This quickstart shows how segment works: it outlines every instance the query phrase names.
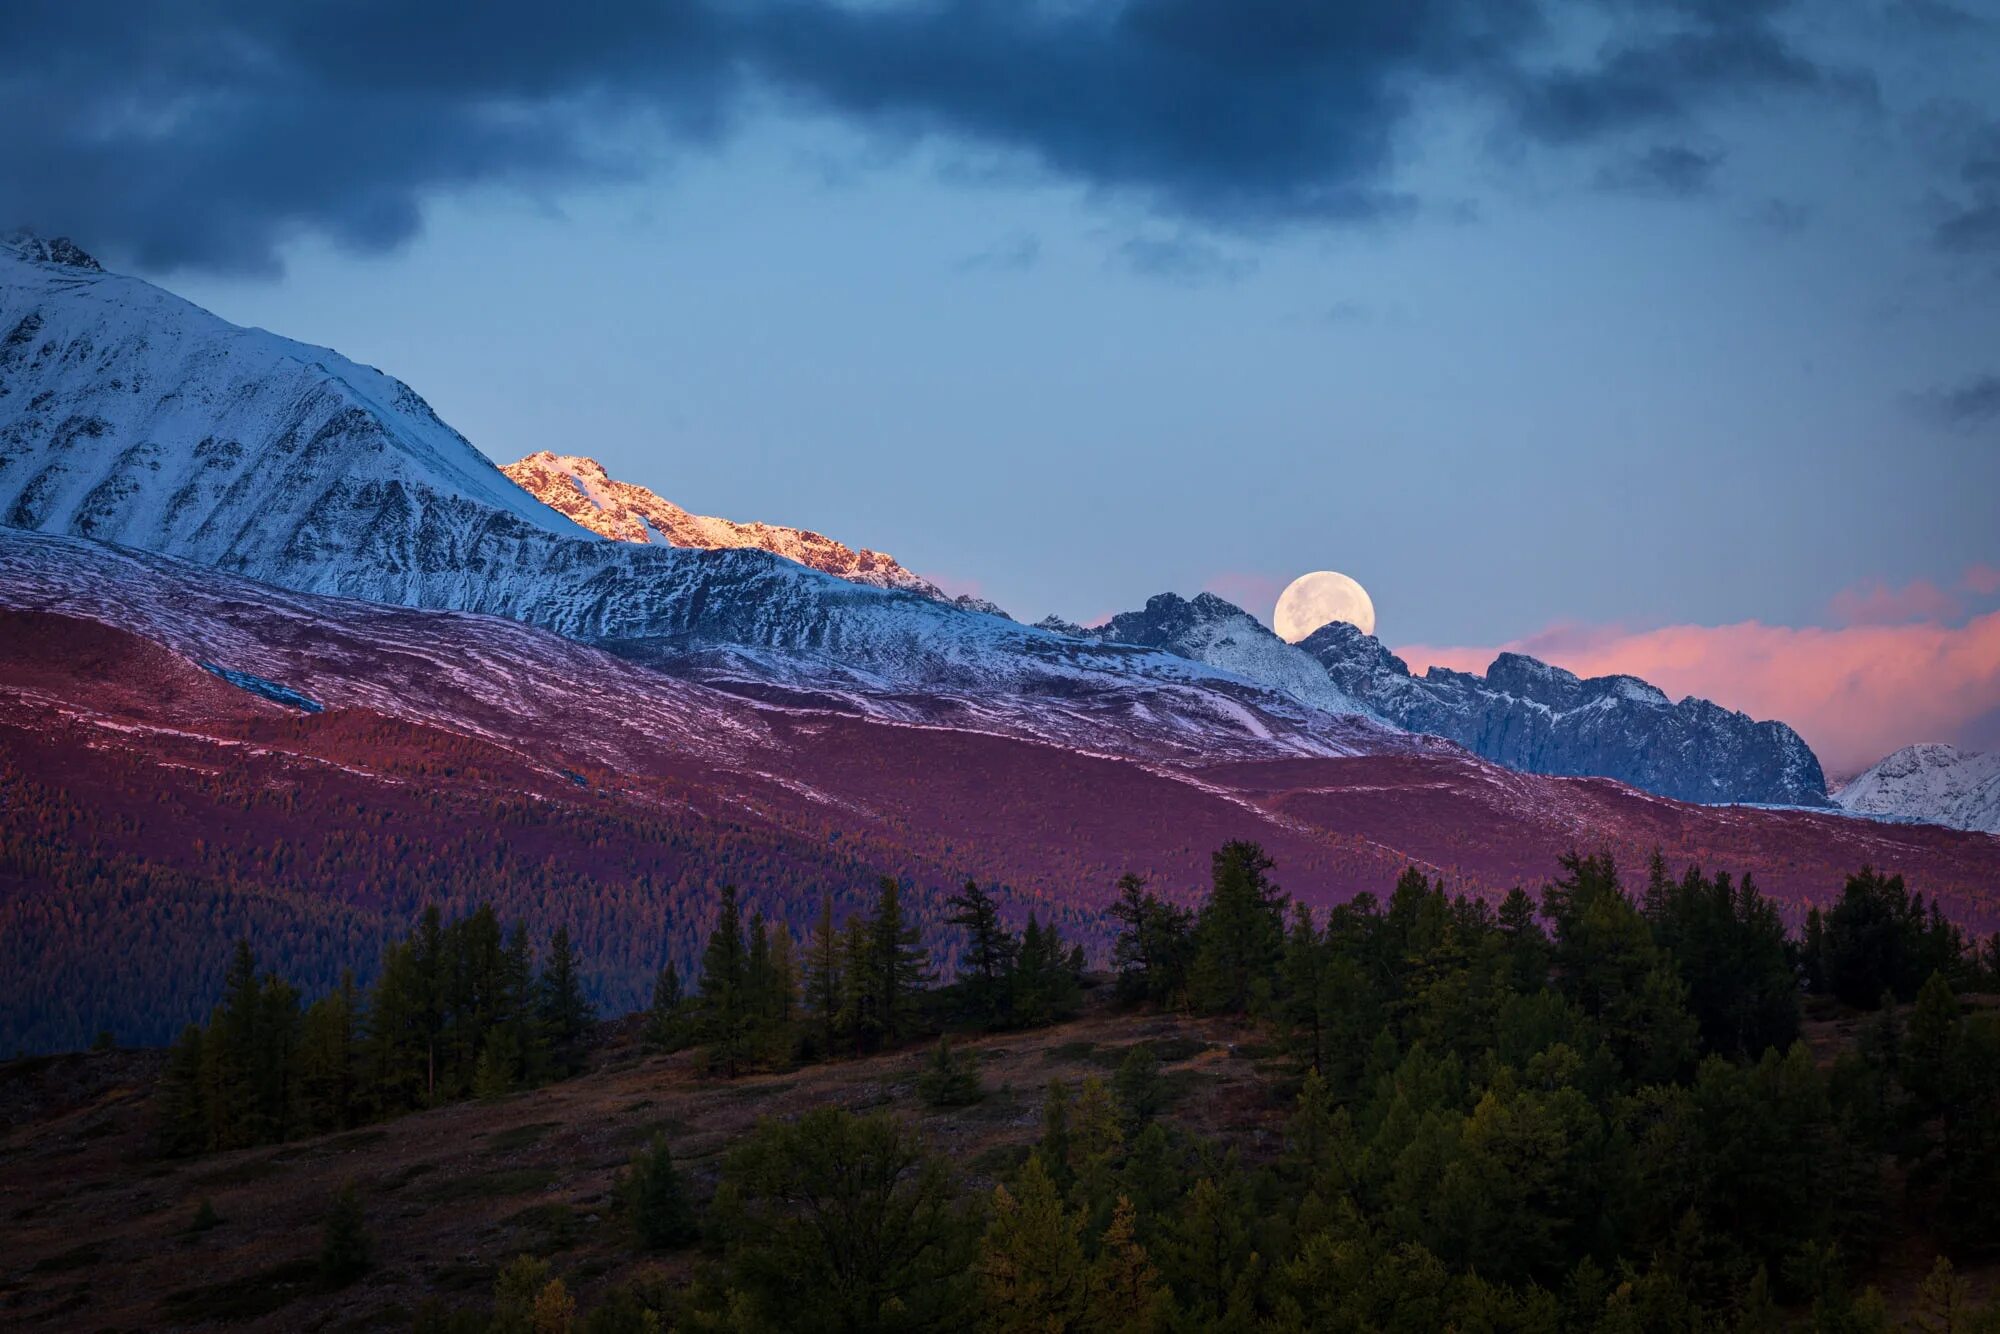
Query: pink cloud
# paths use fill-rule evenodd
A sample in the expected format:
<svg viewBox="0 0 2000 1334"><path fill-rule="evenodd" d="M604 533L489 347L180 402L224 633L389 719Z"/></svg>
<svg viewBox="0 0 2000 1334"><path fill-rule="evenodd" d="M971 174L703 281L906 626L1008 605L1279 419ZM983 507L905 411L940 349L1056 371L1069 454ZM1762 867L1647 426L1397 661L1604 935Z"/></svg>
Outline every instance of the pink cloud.
<svg viewBox="0 0 2000 1334"><path fill-rule="evenodd" d="M1615 626L1559 625L1501 648L1530 653L1585 676L1626 673L1652 681L1673 696L1698 695L1760 718L1777 718L1791 724L1812 744L1830 775L1852 773L1900 746L1931 739L1974 744L2000 708L2000 610L1953 627L1933 621L1894 624L1862 623L1835 628L1774 626L1753 621L1721 626L1678 625L1634 632ZM1483 672L1496 648L1417 646L1398 649L1415 672L1434 665Z"/></svg>
<svg viewBox="0 0 2000 1334"><path fill-rule="evenodd" d="M1898 588L1892 588L1884 580L1876 579L1843 589L1832 598L1830 607L1837 620L1846 625L1888 625L1919 621L1944 621L1954 619L1963 612L1959 599L1925 578L1914 580Z"/></svg>
<svg viewBox="0 0 2000 1334"><path fill-rule="evenodd" d="M1978 596L1989 597L2000 593L2000 567L1986 564L1973 564L1966 569L1961 578L1961 587L1966 591Z"/></svg>

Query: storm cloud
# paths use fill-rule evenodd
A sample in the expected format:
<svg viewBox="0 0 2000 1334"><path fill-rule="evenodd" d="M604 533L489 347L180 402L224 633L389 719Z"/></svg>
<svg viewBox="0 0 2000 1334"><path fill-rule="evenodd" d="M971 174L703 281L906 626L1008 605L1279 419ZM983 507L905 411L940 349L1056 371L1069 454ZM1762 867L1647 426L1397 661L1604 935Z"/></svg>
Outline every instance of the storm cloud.
<svg viewBox="0 0 2000 1334"><path fill-rule="evenodd" d="M1496 141L1583 146L1694 117L1707 107L1775 92L1866 99L1867 77L1813 60L1780 30L1787 0L1374 0L1130 0L1099 5L1052 0L689 0L565 7L511 0L471 6L221 0L172 6L24 1L0 11L0 115L14 130L0 141L0 209L151 269L273 270L287 241L314 234L363 252L395 247L420 229L424 202L440 192L494 184L536 191L642 173L673 154L711 147L773 108L1000 155L1179 222L1219 228L1340 225L1408 215L1411 203L1391 180L1413 119L1432 97L1451 95L1483 108Z"/></svg>

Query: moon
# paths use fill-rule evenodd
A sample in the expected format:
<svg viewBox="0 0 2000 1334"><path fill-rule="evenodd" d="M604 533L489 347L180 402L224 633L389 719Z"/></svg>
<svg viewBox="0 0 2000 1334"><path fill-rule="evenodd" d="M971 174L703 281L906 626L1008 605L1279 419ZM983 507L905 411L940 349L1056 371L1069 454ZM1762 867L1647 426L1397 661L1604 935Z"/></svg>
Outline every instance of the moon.
<svg viewBox="0 0 2000 1334"><path fill-rule="evenodd" d="M1366 634L1373 634L1376 622L1375 608L1369 595L1358 582L1347 575L1331 571L1316 571L1296 578L1279 597L1273 615L1273 628L1280 637L1289 643L1298 643L1323 626L1336 621L1348 622Z"/></svg>

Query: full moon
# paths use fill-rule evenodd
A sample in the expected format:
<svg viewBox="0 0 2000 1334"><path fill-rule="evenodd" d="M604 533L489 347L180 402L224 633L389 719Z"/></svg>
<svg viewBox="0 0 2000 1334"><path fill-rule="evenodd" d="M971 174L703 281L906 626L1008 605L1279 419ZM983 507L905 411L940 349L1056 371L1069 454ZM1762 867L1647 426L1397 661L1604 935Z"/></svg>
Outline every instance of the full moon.
<svg viewBox="0 0 2000 1334"><path fill-rule="evenodd" d="M1293 643L1300 642L1322 626L1336 621L1349 622L1364 633L1373 634L1376 621L1374 606L1366 590L1356 581L1345 574L1329 571L1318 571L1298 577L1280 595L1273 614L1273 629L1283 640Z"/></svg>

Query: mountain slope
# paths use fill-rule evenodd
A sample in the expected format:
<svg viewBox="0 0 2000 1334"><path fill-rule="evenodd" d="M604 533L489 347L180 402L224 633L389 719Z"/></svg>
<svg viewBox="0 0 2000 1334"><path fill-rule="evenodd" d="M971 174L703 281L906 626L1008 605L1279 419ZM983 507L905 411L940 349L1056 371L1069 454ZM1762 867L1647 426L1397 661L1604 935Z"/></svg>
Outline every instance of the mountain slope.
<svg viewBox="0 0 2000 1334"><path fill-rule="evenodd" d="M1954 828L2000 834L2000 753L1966 752L1948 744L1918 744L1896 751L1840 787L1832 798L1841 808L1857 814L1914 820Z"/></svg>
<svg viewBox="0 0 2000 1334"><path fill-rule="evenodd" d="M1286 695L1171 655L1057 635L900 589L849 582L759 549L703 550L606 540L535 500L438 419L408 387L329 352L232 325L140 281L104 273L80 253L20 240L0 247L0 519L2 524L129 545L229 570L286 588L416 607L488 613L520 620L741 690L810 693L883 713L1113 749L1290 744L1312 753L1344 753L1388 734L1317 714Z"/></svg>
<svg viewBox="0 0 2000 1334"><path fill-rule="evenodd" d="M1607 850L1636 870L1650 853L1749 874L1793 916L1839 892L1843 875L1864 863L1903 873L1969 928L1999 926L2000 838L1816 812L1690 806L1613 782L1512 773L1445 742L1374 730L1385 743L1344 756L1242 731L1141 751L1136 727L1122 756L1078 748L1073 730L1043 739L873 712L826 699L752 698L666 675L622 657L505 619L391 607L281 590L199 565L87 541L0 528L0 974L22 983L0 995L0 1050L77 1045L101 1028L162 1040L212 1001L232 940L245 933L289 974L321 990L350 965L367 977L386 937L431 899L458 908L483 900L543 931L566 923L584 951L594 993L609 1006L635 1008L666 957L692 969L721 883L736 883L767 916L804 930L823 896L861 904L878 874L898 874L939 949L954 947L942 900L970 874L996 884L1014 923L1032 908L1099 952L1109 943L1101 908L1126 870L1185 903L1205 881L1211 850L1229 838L1255 838L1275 857L1286 890L1317 908L1388 888L1407 863L1436 868L1457 888L1489 896L1543 879L1563 849ZM1081 729L1159 705L1131 689L1067 704Z"/></svg>
<svg viewBox="0 0 2000 1334"><path fill-rule="evenodd" d="M1613 777L1658 794L1693 802L1820 806L1827 804L1824 777L1816 757L1795 731L1780 722L1759 722L1694 696L1673 703L1657 688L1630 675L1585 679L1521 654L1501 653L1483 676L1433 667L1420 679L1374 638L1342 622L1316 630L1299 646L1319 662L1333 681L1380 716L1402 727L1452 739L1496 763L1530 772Z"/></svg>
<svg viewBox="0 0 2000 1334"><path fill-rule="evenodd" d="M865 548L855 549L813 531L755 522L746 523L691 513L642 486L613 479L595 459L541 451L502 467L501 471L534 497L589 530L616 541L708 550L750 548L772 552L795 562L856 583L912 592L929 598L990 612L998 609L966 598L954 599L885 553Z"/></svg>

